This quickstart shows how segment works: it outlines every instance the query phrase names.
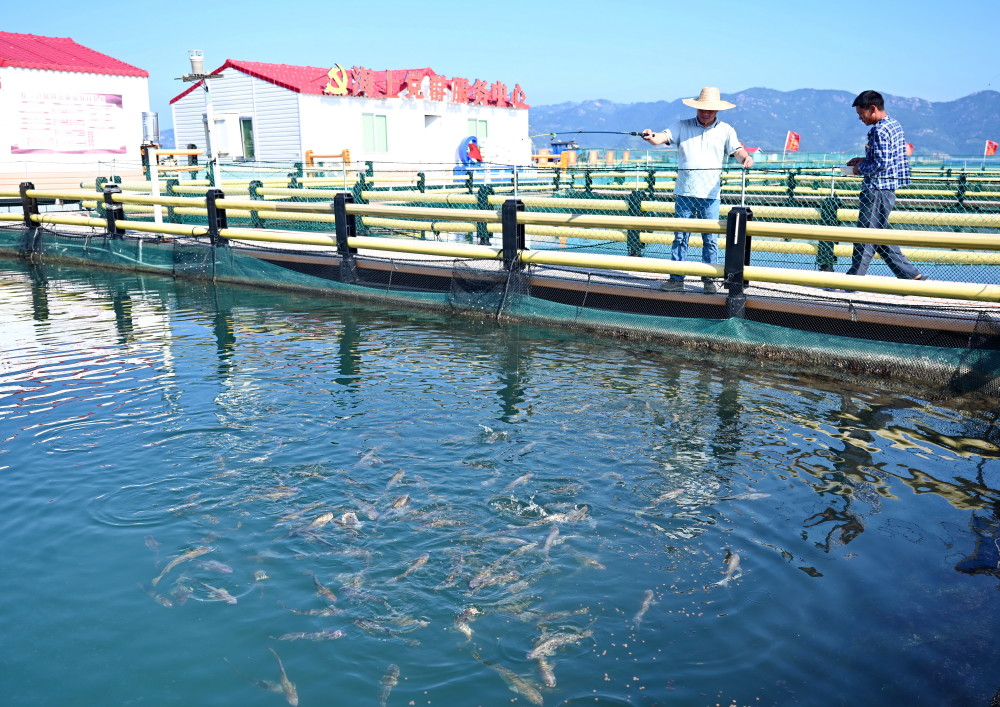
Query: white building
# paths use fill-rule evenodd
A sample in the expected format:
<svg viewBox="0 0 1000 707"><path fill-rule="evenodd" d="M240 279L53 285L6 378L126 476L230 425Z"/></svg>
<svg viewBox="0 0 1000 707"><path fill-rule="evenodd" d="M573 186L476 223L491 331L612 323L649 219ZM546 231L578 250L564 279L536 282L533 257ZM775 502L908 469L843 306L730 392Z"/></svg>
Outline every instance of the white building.
<svg viewBox="0 0 1000 707"><path fill-rule="evenodd" d="M143 112L149 112L148 72L78 44L73 39L0 32L0 184L8 188L26 180L34 181L37 186L66 186L79 181L78 176L105 176L127 172L140 172L140 148L143 136Z"/></svg>
<svg viewBox="0 0 1000 707"><path fill-rule="evenodd" d="M431 69L377 71L356 67L348 70L338 65L327 68L229 60L212 73L222 77L194 84L171 101L176 145L179 149L193 143L211 155L206 115L213 115L212 135L220 159L267 161L304 161L308 151L317 155L333 155L349 149L351 162L374 161L378 165L451 166L462 160L459 151L469 137L475 136L484 162L530 165L531 146L528 137L528 106L519 84L511 88L499 82L490 83L438 75Z"/></svg>

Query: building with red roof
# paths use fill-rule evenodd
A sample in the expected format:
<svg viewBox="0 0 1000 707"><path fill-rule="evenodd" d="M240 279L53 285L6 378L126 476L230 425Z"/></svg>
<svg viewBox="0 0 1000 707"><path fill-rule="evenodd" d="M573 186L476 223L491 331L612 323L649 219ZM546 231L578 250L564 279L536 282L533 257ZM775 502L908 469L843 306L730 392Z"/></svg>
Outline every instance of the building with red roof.
<svg viewBox="0 0 1000 707"><path fill-rule="evenodd" d="M446 170L457 162L479 159L506 164L530 164L526 95L520 85L441 75L430 68L379 70L336 64L326 67L279 64L228 59L206 79L195 82L171 100L176 146L194 145L225 160L308 161L309 155L340 155L347 149L353 161L418 165L439 164Z"/></svg>
<svg viewBox="0 0 1000 707"><path fill-rule="evenodd" d="M19 181L38 173L94 171L94 176L107 176L108 162L115 161L119 170L139 171L140 149L143 137L143 114L149 111L148 73L144 70L82 45L70 38L0 32L0 173L13 173Z"/></svg>

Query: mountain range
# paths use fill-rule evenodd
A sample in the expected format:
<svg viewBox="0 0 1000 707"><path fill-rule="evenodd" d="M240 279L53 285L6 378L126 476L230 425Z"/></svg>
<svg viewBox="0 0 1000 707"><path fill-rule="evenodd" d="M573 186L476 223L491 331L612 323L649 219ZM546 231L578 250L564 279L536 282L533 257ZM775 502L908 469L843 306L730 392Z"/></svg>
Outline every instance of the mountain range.
<svg viewBox="0 0 1000 707"><path fill-rule="evenodd" d="M740 92L723 95L723 99L736 104L736 108L720 113L722 119L734 126L741 141L748 147L757 147L766 152L782 152L788 130L800 134L800 153L842 152L862 155L868 128L861 123L851 105L856 94L845 91L809 89L781 91L764 88L751 88ZM549 133L558 133L560 139L573 139L583 148L646 149L646 143L637 137L613 134L587 134L587 131L640 131L646 128L662 131L678 119L694 117L695 111L678 100L623 104L600 99L530 107L529 128L535 149L547 147L550 141ZM1000 141L1000 92L988 90L975 93L953 101L937 102L884 94L887 112L902 124L907 141L914 145L914 155L982 156L986 140Z"/></svg>

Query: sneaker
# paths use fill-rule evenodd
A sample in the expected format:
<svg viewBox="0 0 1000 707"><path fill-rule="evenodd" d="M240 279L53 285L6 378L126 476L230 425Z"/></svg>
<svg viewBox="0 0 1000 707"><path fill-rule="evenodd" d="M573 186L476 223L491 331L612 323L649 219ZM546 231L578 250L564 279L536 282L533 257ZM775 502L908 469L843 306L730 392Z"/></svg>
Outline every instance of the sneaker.
<svg viewBox="0 0 1000 707"><path fill-rule="evenodd" d="M669 279L662 283L660 287L661 290L671 292L679 292L684 290L684 280L679 280Z"/></svg>
<svg viewBox="0 0 1000 707"><path fill-rule="evenodd" d="M703 290L705 294L716 294L718 291L718 285L714 280L710 279L703 279Z"/></svg>

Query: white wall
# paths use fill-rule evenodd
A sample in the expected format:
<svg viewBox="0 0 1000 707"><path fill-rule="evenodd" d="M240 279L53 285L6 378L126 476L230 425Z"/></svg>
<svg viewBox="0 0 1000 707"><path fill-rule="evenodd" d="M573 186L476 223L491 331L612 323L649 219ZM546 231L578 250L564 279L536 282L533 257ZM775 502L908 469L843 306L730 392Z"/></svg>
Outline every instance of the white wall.
<svg viewBox="0 0 1000 707"><path fill-rule="evenodd" d="M480 142L484 159L509 164L530 164L531 147L528 138L528 110L456 104L443 101L404 99L374 99L303 94L300 98L303 147L319 154L332 154L348 148L355 163L370 160L404 169L411 166L415 169L437 165L449 169L455 164L457 149L463 139L469 137L468 119L474 118L488 121L489 138ZM388 153L365 153L362 126L362 115L368 113L387 116ZM428 116L437 116L437 120L428 120Z"/></svg>
<svg viewBox="0 0 1000 707"><path fill-rule="evenodd" d="M298 94L230 68L221 73L223 78L210 79L212 108L220 130L217 140L221 158L243 157L240 140L232 139L239 134L232 126L238 125L238 117L253 118L255 161L299 161L303 153L299 124ZM204 125L205 105L205 91L199 85L196 89L172 104L175 143L180 149L194 143L208 154ZM223 130L229 131L224 137Z"/></svg>
<svg viewBox="0 0 1000 707"><path fill-rule="evenodd" d="M455 163L458 144L469 135L468 120L474 118L488 121L489 138L481 142L484 159L507 164L530 164L531 147L528 138L528 110L398 98L376 99L300 94L228 68L221 79L210 79L213 114L216 119L218 148L223 159L242 156L242 148L237 143L233 120L239 116L254 118L256 161L301 161L308 149L317 154L335 154L348 149L355 164L369 160L400 168L425 169L436 164L449 171ZM206 147L203 118L205 113L204 90L199 87L172 105L176 144L180 149L191 143ZM388 152L365 154L361 115L366 113L386 115L388 128ZM440 116L427 130L428 116Z"/></svg>
<svg viewBox="0 0 1000 707"><path fill-rule="evenodd" d="M0 67L0 170L11 172L19 170L70 171L97 169L102 165L138 167L142 140L142 113L150 110L147 78L7 67ZM121 108L99 97L106 96L121 96ZM121 147L126 148L124 153L112 152ZM15 149L33 151L15 153Z"/></svg>

